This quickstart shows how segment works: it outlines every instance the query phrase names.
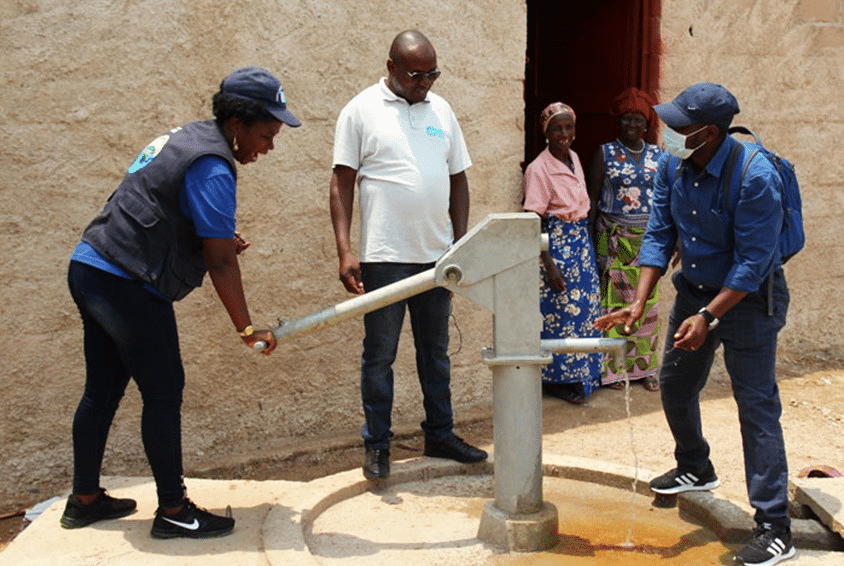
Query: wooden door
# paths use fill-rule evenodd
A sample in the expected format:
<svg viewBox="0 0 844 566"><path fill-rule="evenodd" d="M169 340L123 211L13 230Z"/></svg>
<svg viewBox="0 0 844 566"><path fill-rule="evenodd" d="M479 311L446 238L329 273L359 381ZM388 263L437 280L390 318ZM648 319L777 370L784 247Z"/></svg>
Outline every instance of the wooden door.
<svg viewBox="0 0 844 566"><path fill-rule="evenodd" d="M525 165L546 147L539 122L540 111L549 103L559 101L569 104L577 115L577 137L573 147L586 167L599 145L617 136L616 120L608 113L612 101L623 89L633 86L656 95L659 82L659 21L661 6L660 0L527 0L528 23L525 91ZM645 137L654 136L656 132L648 132Z"/></svg>

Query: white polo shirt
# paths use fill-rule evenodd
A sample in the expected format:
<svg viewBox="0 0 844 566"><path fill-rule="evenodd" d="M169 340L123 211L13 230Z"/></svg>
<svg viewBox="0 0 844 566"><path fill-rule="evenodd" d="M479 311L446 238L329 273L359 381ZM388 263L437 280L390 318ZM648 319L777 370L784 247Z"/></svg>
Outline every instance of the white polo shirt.
<svg viewBox="0 0 844 566"><path fill-rule="evenodd" d="M430 92L424 101L412 105L392 92L383 77L378 83L362 91L345 106L339 116L335 133L333 163L357 170L361 216L360 262L428 263L436 261L453 242L453 231L449 212L450 190L449 176L467 170L471 162L459 124L450 106L442 97Z"/></svg>

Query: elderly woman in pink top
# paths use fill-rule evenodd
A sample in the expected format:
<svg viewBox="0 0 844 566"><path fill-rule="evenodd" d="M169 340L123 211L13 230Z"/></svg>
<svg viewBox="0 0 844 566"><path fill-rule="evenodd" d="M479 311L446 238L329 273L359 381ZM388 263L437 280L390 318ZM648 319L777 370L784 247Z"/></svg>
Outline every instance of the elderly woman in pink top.
<svg viewBox="0 0 844 566"><path fill-rule="evenodd" d="M543 228L549 235L549 252L542 252L540 306L544 321L542 338L600 337L601 333L593 329L593 322L601 314L599 280L588 223L590 202L583 170L577 154L570 147L575 138L575 113L568 105L557 102L544 109L540 118L548 146L526 168L524 181L525 199L524 210L537 213L542 219ZM583 404L590 393L600 386L602 356L598 354L555 354L551 364L543 368L543 388L546 393L576 404Z"/></svg>

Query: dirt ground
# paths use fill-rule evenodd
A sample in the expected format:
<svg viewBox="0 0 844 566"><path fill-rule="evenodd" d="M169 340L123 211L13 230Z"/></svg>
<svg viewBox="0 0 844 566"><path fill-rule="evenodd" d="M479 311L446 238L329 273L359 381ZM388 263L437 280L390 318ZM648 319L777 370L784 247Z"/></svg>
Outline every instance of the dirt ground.
<svg viewBox="0 0 844 566"><path fill-rule="evenodd" d="M670 436L661 413L659 396L634 383L629 392L629 416L624 392L602 389L594 393L585 406L574 406L552 398L543 400L543 450L547 453L585 457L661 472L672 466L672 446ZM779 380L783 411L782 419L792 477L806 467L826 464L844 472L844 370L840 360L821 357L801 359L780 355ZM185 470L190 477L218 478L273 479L305 481L358 467L361 462L361 446L356 430L342 437L312 439L271 454L243 455L235 451L213 468ZM717 361L702 397L704 429L712 447L712 457L722 483L721 494L739 502L745 501L742 459L735 405L731 397L729 381L721 365ZM22 511L37 502L63 493L59 490L53 493L22 493L18 501L0 501L0 549L7 544L27 525ZM479 410L470 414L458 415L458 433L469 441L492 448L493 432L490 414ZM422 455L422 438L417 430L396 430L392 454L393 461ZM147 470L139 469L135 475L148 475Z"/></svg>

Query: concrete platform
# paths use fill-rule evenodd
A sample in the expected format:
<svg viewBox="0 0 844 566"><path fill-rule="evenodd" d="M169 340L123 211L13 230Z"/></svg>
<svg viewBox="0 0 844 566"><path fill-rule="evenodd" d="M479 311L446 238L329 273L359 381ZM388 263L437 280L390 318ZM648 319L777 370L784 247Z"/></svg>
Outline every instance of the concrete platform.
<svg viewBox="0 0 844 566"><path fill-rule="evenodd" d="M366 482L358 469L307 482L186 479L190 497L201 506L222 512L229 504L238 523L233 535L211 540L155 540L148 535L156 505L152 478L104 478L103 485L114 495L138 500L138 512L126 518L98 523L79 530L61 529L59 522L65 500L53 504L0 554L0 566L25 565L213 565L310 566L373 564L409 566L462 565L557 564L618 564L618 552L626 551L633 561L640 552L640 562L624 560L624 564L649 564L658 558L660 564L732 564L731 555L748 535L753 520L741 506L719 498L716 492L679 497L679 510L650 508L646 480L652 473L589 460L545 454L545 496L558 488L555 482L573 480L624 490L628 494L618 498L616 515L623 517L632 509L635 523L651 523L658 516L691 515L708 527L703 529L689 522L690 534L679 535L670 545L648 542L625 546L623 541L597 542L565 535L568 515L560 509L561 544L546 553L496 555L475 537L483 503L491 497L492 463L467 466L444 460L418 458L394 464L392 477L387 482ZM795 540L799 554L788 565L804 566L844 564L844 553L817 549L809 535L829 532L815 521L795 521ZM693 558L687 553L705 545L712 545L713 559ZM591 496L571 489L558 497L568 499ZM717 533L717 537L704 534L704 529ZM834 514L840 512L840 493ZM632 496L640 500L635 505L628 501Z"/></svg>
<svg viewBox="0 0 844 566"><path fill-rule="evenodd" d="M844 537L844 478L837 478L796 478L791 483L791 490L793 498L797 503L809 507L828 528Z"/></svg>

